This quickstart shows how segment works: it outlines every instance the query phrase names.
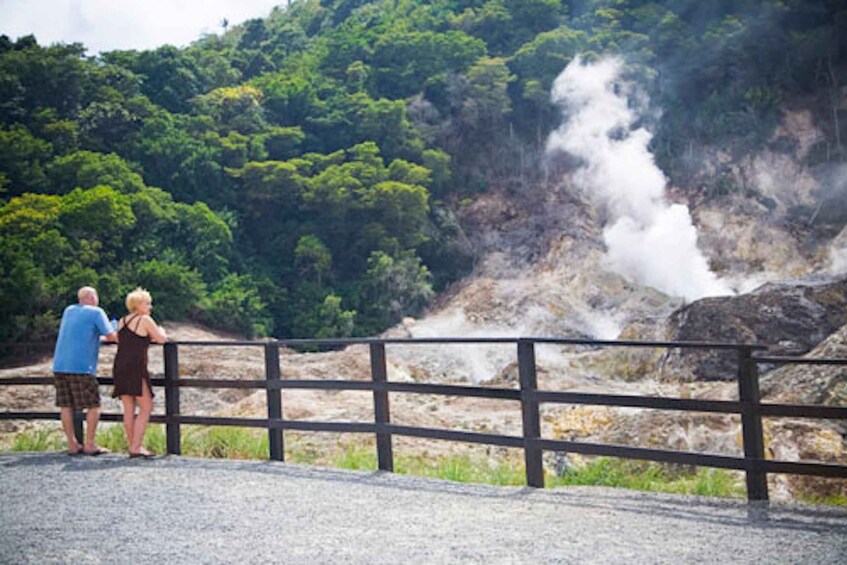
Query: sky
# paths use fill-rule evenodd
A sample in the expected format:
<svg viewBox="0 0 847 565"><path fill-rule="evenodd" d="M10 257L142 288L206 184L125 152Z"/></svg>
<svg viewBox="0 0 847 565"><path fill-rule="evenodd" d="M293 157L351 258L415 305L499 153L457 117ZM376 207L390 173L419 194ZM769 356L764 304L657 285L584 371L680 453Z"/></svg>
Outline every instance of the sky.
<svg viewBox="0 0 847 565"><path fill-rule="evenodd" d="M221 21L226 18L231 26L252 18L267 16L275 5L285 5L286 0L0 0L0 34L5 34L14 40L21 36L34 34L40 44L81 42L87 47L89 55L116 49L150 49L166 44L185 46L207 33L221 33Z"/></svg>

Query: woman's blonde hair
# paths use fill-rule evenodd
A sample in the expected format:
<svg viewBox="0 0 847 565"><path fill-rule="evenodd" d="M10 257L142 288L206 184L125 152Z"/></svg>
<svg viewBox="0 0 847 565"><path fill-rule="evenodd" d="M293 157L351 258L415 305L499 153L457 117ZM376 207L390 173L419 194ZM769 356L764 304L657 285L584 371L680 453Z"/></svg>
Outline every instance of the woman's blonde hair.
<svg viewBox="0 0 847 565"><path fill-rule="evenodd" d="M133 313L138 305L144 302L148 302L152 303L152 296L147 290L140 287L138 287L127 295L125 303L127 308L130 313Z"/></svg>

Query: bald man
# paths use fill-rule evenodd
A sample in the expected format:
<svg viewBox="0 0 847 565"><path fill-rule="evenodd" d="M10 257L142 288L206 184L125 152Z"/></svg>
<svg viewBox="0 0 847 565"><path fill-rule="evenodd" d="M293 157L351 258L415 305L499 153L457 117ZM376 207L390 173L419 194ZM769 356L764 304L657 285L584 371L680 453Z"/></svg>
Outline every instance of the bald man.
<svg viewBox="0 0 847 565"><path fill-rule="evenodd" d="M96 377L100 338L105 335L108 340L117 340L117 335L103 310L98 307L99 298L94 288L86 286L78 290L78 304L71 305L64 309L54 353L53 369L56 388L56 405L60 407L63 430L67 437L69 455L85 454L95 456L109 451L96 445L95 434L100 415L100 394ZM78 443L73 431L73 414L74 410L86 410L86 436L84 446Z"/></svg>

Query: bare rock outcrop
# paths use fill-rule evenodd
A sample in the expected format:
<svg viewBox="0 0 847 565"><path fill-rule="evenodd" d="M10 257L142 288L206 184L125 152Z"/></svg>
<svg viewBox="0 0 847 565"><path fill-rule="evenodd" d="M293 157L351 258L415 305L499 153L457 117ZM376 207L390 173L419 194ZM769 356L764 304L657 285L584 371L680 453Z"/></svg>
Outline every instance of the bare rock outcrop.
<svg viewBox="0 0 847 565"><path fill-rule="evenodd" d="M847 405L847 366L839 365L832 366L812 365L788 365L770 372L761 378L761 389L764 400L784 402L841 406ZM831 335L806 356L810 358L847 358L847 324Z"/></svg>
<svg viewBox="0 0 847 565"><path fill-rule="evenodd" d="M678 341L700 341L737 342L767 345L771 354L784 355L801 355L810 351L838 329L847 324L847 277L833 282L804 282L767 284L748 294L731 297L719 297L702 299L677 310L667 321L667 339ZM736 376L737 359L734 351L678 350L670 353L663 366L663 378L670 380L733 380Z"/></svg>

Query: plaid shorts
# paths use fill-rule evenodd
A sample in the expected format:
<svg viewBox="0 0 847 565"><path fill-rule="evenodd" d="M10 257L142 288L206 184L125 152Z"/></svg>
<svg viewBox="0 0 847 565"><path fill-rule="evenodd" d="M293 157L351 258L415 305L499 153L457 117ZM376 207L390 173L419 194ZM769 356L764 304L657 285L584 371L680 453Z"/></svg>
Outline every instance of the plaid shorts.
<svg viewBox="0 0 847 565"><path fill-rule="evenodd" d="M54 373L54 378L56 389L56 406L61 407L68 407L76 409L92 408L99 407L101 403L100 398L99 386L95 376L87 374Z"/></svg>

